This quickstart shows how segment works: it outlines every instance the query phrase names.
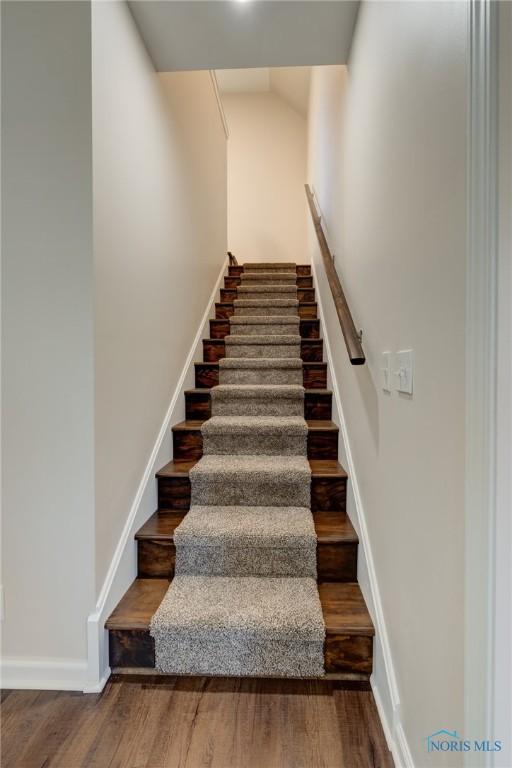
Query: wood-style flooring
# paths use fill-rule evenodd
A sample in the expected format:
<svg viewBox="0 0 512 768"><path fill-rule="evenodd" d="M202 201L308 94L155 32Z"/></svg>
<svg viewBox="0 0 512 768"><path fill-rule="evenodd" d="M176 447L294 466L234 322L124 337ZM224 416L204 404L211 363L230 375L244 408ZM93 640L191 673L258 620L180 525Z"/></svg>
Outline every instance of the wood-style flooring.
<svg viewBox="0 0 512 768"><path fill-rule="evenodd" d="M101 695L85 695L78 693L43 691L5 691L2 695L2 768L224 768L393 768L370 690L347 690L347 684L333 681L313 681L152 677L136 675L119 676L111 678Z"/></svg>

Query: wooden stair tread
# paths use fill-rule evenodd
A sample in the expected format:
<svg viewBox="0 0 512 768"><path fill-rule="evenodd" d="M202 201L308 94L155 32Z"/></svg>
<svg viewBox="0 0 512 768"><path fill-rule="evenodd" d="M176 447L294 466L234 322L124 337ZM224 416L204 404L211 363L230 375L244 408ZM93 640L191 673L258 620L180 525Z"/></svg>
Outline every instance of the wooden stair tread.
<svg viewBox="0 0 512 768"><path fill-rule="evenodd" d="M322 583L318 587L327 634L338 635L351 635L374 636L374 628L358 584L354 583ZM131 630L148 631L151 618L160 604L170 583L167 579L147 579L139 578L134 581L106 622L106 629L111 630Z"/></svg>
<svg viewBox="0 0 512 768"><path fill-rule="evenodd" d="M313 388L305 390L306 396L310 394L325 395L332 395L332 390L325 388ZM201 388L196 387L185 390L185 394L204 394L210 395L210 388L204 387ZM201 365L205 365L208 363L201 363ZM313 363L314 365L318 365L318 363ZM217 364L212 363L213 366Z"/></svg>
<svg viewBox="0 0 512 768"><path fill-rule="evenodd" d="M337 460L308 459L313 477L330 477L347 478L347 474L341 465ZM197 463L198 459L192 460L180 460L176 461L172 460L169 462L156 473L156 478L182 477L187 476L191 468Z"/></svg>
<svg viewBox="0 0 512 768"><path fill-rule="evenodd" d="M347 515L340 511L335 512L329 511L319 511L313 514L316 533L319 544L358 543L358 537ZM138 540L172 541L175 529L184 518L186 511L166 511L164 512L155 512L139 530L134 537Z"/></svg>
<svg viewBox="0 0 512 768"><path fill-rule="evenodd" d="M320 431L339 432L339 428L332 420L322 420L305 420L310 430ZM172 431L198 431L207 419L203 420L185 420L176 424L172 427Z"/></svg>
<svg viewBox="0 0 512 768"><path fill-rule="evenodd" d="M315 367L327 367L327 361L302 361L302 367L308 368ZM193 364L203 367L210 367L213 369L217 369L219 366L219 362L201 361L197 361Z"/></svg>

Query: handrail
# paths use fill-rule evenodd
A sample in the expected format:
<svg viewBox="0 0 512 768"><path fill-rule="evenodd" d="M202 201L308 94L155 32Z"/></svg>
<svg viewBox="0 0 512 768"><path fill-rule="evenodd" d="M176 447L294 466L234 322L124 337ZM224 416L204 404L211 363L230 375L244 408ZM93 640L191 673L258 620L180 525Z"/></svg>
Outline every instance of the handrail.
<svg viewBox="0 0 512 768"><path fill-rule="evenodd" d="M350 361L354 365L361 365L365 363L365 357L361 342L361 334L357 332L350 310L343 291L321 223L321 218L317 211L313 195L307 183L305 189L309 207L315 228L326 273L347 349Z"/></svg>

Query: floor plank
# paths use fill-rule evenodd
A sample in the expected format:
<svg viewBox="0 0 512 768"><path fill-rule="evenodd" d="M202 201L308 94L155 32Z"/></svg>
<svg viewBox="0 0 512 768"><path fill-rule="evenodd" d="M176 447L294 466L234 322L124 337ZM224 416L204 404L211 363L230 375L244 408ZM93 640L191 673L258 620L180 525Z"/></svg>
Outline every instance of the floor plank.
<svg viewBox="0 0 512 768"><path fill-rule="evenodd" d="M348 690L339 682L312 680L273 680L146 676L113 676L101 695L87 695L65 692L11 692L2 702L2 768L189 768L300 768L393 768L370 690Z"/></svg>

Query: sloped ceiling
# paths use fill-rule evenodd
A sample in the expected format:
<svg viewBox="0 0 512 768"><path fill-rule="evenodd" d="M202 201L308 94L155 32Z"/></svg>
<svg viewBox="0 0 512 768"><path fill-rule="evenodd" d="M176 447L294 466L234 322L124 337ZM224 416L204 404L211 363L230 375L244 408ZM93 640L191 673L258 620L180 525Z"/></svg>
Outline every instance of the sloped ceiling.
<svg viewBox="0 0 512 768"><path fill-rule="evenodd" d="M157 71L197 69L212 69L276 67L303 65L347 64L359 3L351 0L232 0L172 0L164 3L159 0L130 0L129 7Z"/></svg>

